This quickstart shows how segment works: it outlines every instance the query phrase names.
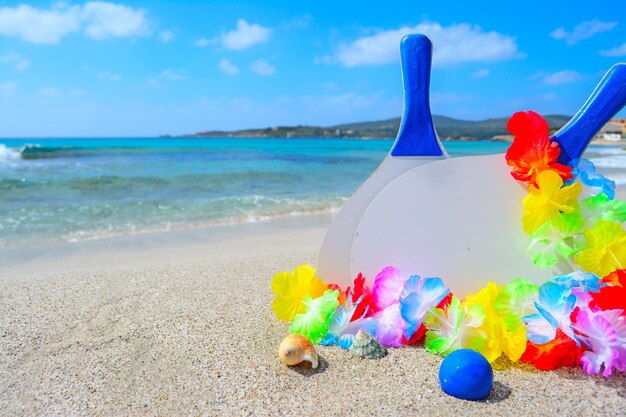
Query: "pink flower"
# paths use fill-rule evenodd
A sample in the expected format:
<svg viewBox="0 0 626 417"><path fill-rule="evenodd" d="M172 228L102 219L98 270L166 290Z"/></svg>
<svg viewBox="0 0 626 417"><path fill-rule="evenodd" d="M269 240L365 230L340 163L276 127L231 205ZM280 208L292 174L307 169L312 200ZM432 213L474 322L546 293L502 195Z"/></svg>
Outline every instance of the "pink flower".
<svg viewBox="0 0 626 417"><path fill-rule="evenodd" d="M590 349L584 352L581 359L582 368L589 374L598 374L604 367L603 376L610 376L614 368L621 371L626 371L626 321L622 315L622 310L607 310L594 312L585 309L579 311L576 315L576 329L584 338L588 342Z"/></svg>
<svg viewBox="0 0 626 417"><path fill-rule="evenodd" d="M400 273L399 269L394 267L386 267L376 276L372 290L372 313L376 313L381 311L394 304L399 303L399 299L405 284L405 280Z"/></svg>
<svg viewBox="0 0 626 417"><path fill-rule="evenodd" d="M375 337L385 346L399 347L402 343L403 335L403 328L405 327L405 323L401 316L400 309L400 304L396 302L374 315L378 322L378 325Z"/></svg>

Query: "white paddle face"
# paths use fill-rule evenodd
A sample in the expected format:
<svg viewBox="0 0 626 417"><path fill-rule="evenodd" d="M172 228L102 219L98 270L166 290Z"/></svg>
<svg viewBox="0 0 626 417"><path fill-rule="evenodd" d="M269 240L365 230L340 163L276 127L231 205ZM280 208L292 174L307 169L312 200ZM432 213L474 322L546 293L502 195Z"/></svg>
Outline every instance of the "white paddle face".
<svg viewBox="0 0 626 417"><path fill-rule="evenodd" d="M400 46L404 91L404 106L402 119L397 138L390 153L378 168L347 202L329 227L319 255L318 268L318 276L325 281L339 284L343 287L351 284L354 277L351 273L350 265L352 244L359 221L377 194L398 177L414 168L447 158L447 154L441 145L433 126L428 94L432 53L432 44L428 37L423 35L410 35L402 39Z"/></svg>
<svg viewBox="0 0 626 417"><path fill-rule="evenodd" d="M425 164L447 158L447 155L435 157L428 156L406 157L396 157L389 155L383 161L379 167L345 204L336 216L328 229L320 251L318 266L318 276L323 278L327 282L339 283L342 287L351 284L353 278L351 275L350 264L352 245L359 221L372 201L381 190L400 176L410 170Z"/></svg>
<svg viewBox="0 0 626 417"><path fill-rule="evenodd" d="M521 227L522 201L527 194L526 188L512 178L502 154L456 158L427 164L405 173L381 191L366 210L357 228L352 249L351 276L363 273L371 284L377 273L386 266L396 266L405 275L436 276L441 278L454 294L462 297L481 288L490 280L503 285L513 279L522 277L538 283L545 282L551 275L569 273L561 266L551 269L538 269L525 251L530 240Z"/></svg>

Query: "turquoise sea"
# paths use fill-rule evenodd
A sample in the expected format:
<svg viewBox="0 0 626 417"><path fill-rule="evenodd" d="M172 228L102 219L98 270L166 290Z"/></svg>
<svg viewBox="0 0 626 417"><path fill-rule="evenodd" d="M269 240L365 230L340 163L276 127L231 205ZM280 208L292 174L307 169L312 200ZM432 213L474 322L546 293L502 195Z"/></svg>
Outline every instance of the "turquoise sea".
<svg viewBox="0 0 626 417"><path fill-rule="evenodd" d="M0 139L0 246L13 246L45 241L90 239L102 236L187 228L216 224L261 221L279 216L335 211L383 160L393 142L388 140L280 139L153 139L116 139ZM619 183L626 183L626 152L620 147L591 146L586 155ZM444 145L452 156L500 153L505 151L509 144L493 142L448 142Z"/></svg>

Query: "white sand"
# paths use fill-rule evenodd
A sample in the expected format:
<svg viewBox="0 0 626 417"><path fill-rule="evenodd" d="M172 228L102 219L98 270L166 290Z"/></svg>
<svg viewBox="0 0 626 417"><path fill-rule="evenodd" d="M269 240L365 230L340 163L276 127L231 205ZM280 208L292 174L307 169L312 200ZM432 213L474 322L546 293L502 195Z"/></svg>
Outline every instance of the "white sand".
<svg viewBox="0 0 626 417"><path fill-rule="evenodd" d="M322 363L316 372L304 366L289 368L281 364L276 355L277 345L287 333L287 325L278 321L272 313L270 282L274 272L291 269L303 262L315 263L327 219L299 220L300 228L288 222L198 231L181 235L165 234L54 246L17 251L0 251L5 266L0 279L0 415L330 415L426 415L433 416L482 415L611 416L624 415L626 408L626 378L623 373L608 378L587 376L580 368L546 372L503 360L495 363L495 389L487 401L467 402L446 396L438 386L437 371L441 359L417 347L390 349L388 357L375 361L355 359L337 347L318 347Z"/></svg>

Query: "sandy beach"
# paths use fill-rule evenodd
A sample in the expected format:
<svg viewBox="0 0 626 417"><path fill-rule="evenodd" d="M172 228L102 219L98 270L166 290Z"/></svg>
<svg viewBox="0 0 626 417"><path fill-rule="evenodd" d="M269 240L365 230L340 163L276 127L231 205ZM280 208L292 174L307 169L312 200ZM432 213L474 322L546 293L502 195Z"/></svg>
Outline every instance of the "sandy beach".
<svg viewBox="0 0 626 417"><path fill-rule="evenodd" d="M351 358L348 352L335 347L318 347L322 363L315 372L306 366L286 367L279 362L275 350L287 331L287 324L279 322L272 313L270 282L275 272L306 263L314 264L330 216L321 216L193 231L182 234L166 233L33 248L19 251L1 250L3 267L0 280L0 415L315 415L547 415L571 416L622 415L626 407L626 379L624 374L590 377L578 368L545 372L501 359L495 363L495 387L489 399L481 402L465 402L445 395L438 386L437 373L441 358L428 353L421 347L391 349L383 360L370 361Z"/></svg>
<svg viewBox="0 0 626 417"><path fill-rule="evenodd" d="M56 1L0 0L0 417L149 416L229 416L626 417L626 298L623 271L626 259L626 1L587 2L536 2L399 1L380 3L356 1ZM319 366L289 363L311 358L307 337L319 354ZM289 349L290 326L305 352ZM578 362L578 366L547 371L534 368ZM331 233L326 233L335 215L347 208ZM388 346L386 355L361 340Z"/></svg>

